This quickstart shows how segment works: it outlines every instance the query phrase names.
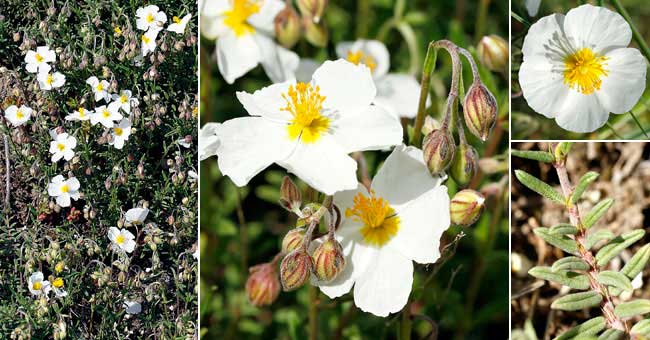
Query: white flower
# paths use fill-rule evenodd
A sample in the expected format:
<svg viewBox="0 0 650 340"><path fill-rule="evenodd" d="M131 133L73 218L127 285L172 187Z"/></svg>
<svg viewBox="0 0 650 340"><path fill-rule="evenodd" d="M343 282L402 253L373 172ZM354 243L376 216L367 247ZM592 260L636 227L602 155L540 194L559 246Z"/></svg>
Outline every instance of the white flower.
<svg viewBox="0 0 650 340"><path fill-rule="evenodd" d="M68 294L64 288L64 281L62 278L58 277L59 278L54 279L52 283L51 284L57 298L61 298L67 296Z"/></svg>
<svg viewBox="0 0 650 340"><path fill-rule="evenodd" d="M113 127L115 121L119 121L123 119L123 116L119 112L119 105L111 105L107 106L103 105L96 108L90 117L91 124L95 125L100 122L104 127L109 128ZM117 103L115 102L110 104Z"/></svg>
<svg viewBox="0 0 650 340"><path fill-rule="evenodd" d="M525 98L531 108L549 118L554 118L560 127L575 132L592 132L605 124L610 112L618 114L624 113L632 109L645 89L647 64L645 59L637 49L627 47L631 41L632 33L629 25L622 16L608 9L587 4L571 10L566 15L556 14L544 17L530 27L522 48L523 60L519 73L519 81Z"/></svg>
<svg viewBox="0 0 650 340"><path fill-rule="evenodd" d="M163 25L163 24L167 22L167 18L165 13L159 10L158 6L150 5L143 8L138 8L136 12L136 25L137 29L145 31L150 30L161 30Z"/></svg>
<svg viewBox="0 0 650 340"><path fill-rule="evenodd" d="M149 212L149 209L145 208L133 208L128 210L125 214L125 220L127 224L128 225L143 224Z"/></svg>
<svg viewBox="0 0 650 340"><path fill-rule="evenodd" d="M33 273L30 277L28 281L28 288L32 295L36 296L47 295L51 289L51 285L49 281L44 280L44 276L42 272L38 271Z"/></svg>
<svg viewBox="0 0 650 340"><path fill-rule="evenodd" d="M132 301L126 300L124 302L124 306L127 314L137 314L141 313L142 309L142 307L140 303L136 301Z"/></svg>
<svg viewBox="0 0 650 340"><path fill-rule="evenodd" d="M357 151L382 149L402 142L402 127L397 118L379 107L372 105L376 91L369 69L364 66L357 66L344 60L325 62L314 74L311 83L298 83L291 81L269 86L253 93L238 92L237 97L252 117L237 118L225 122L215 130L222 144L216 149L220 170L239 186L246 185L251 178L271 164L276 163L294 173L313 188L329 195L337 191L355 188L357 184L356 175L357 163L347 154Z"/></svg>
<svg viewBox="0 0 650 340"><path fill-rule="evenodd" d="M417 113L420 90L420 85L415 77L409 74L395 73L388 73L390 62L389 52L386 47L382 42L375 40L358 40L353 42L342 42L337 45L336 50L338 57L345 59L355 64L361 64L366 65L370 69L377 88L377 96L374 103L384 108L391 113L399 117L414 118Z"/></svg>
<svg viewBox="0 0 650 340"><path fill-rule="evenodd" d="M440 184L444 178L431 176L423 160L422 150L401 145L395 148L373 180L370 193L361 183L355 190L344 191L335 194L334 201L344 217L336 233L336 238L342 245L347 265L337 278L327 283L313 280L330 299L344 295L354 286L354 301L356 306L365 311L383 317L401 310L407 302L413 283L413 261L420 263L435 263L440 256L439 248L441 236L450 225L449 200L446 187Z"/></svg>
<svg viewBox="0 0 650 340"><path fill-rule="evenodd" d="M132 98L132 92L129 90L124 90L117 94L112 94L112 101L119 103L119 108L120 108L127 113L131 113L131 105L136 106L140 103L136 98Z"/></svg>
<svg viewBox="0 0 650 340"><path fill-rule="evenodd" d="M187 14L181 19L176 16L173 17L172 20L173 23L168 26L167 29L169 31L174 32L179 34L183 34L185 30L188 23L192 16L191 14Z"/></svg>
<svg viewBox="0 0 650 340"><path fill-rule="evenodd" d="M10 105L5 111L4 117L15 127L22 125L30 119L32 111L32 109L24 105L18 107L15 105Z"/></svg>
<svg viewBox="0 0 650 340"><path fill-rule="evenodd" d="M200 129L199 134L199 146L198 150L199 156L199 160L203 160L207 158L217 154L217 150L220 144L220 141L217 132L218 127L222 124L219 123L207 123Z"/></svg>
<svg viewBox="0 0 650 340"><path fill-rule="evenodd" d="M64 207L70 206L71 202L71 198L76 201L80 198L79 187L80 189L80 184L76 177L71 177L67 180L61 175L56 175L51 181L48 186L48 194L52 197L56 197L56 202L59 206Z"/></svg>
<svg viewBox="0 0 650 340"><path fill-rule="evenodd" d="M77 145L77 141L75 137L67 134L69 133L63 133L56 135L56 138L50 143L50 147L49 151L52 155L51 159L53 163L54 162L58 162L62 157L67 161L71 160L74 156L74 149Z"/></svg>
<svg viewBox="0 0 650 340"><path fill-rule="evenodd" d="M118 125L112 128L112 138L109 142L109 145L113 145L117 149L122 149L126 140L127 140L131 133L131 123L129 119L125 118L120 121Z"/></svg>
<svg viewBox="0 0 650 340"><path fill-rule="evenodd" d="M26 66L26 70L31 73L35 73L39 72L41 68L45 67L49 67L48 63L56 61L56 55L54 51L50 50L48 46L40 46L34 51L28 51L25 57Z"/></svg>
<svg viewBox="0 0 650 340"><path fill-rule="evenodd" d="M285 6L284 1L278 0L253 1L247 0L221 1L203 1L200 24L203 36L209 39L216 39L216 52L218 68L227 83L231 84L237 79L261 63L266 73L273 82L280 82L290 79L298 65L299 59L295 53L278 45L273 41L274 29L273 23L276 16Z"/></svg>
<svg viewBox="0 0 650 340"><path fill-rule="evenodd" d="M541 2L541 0L524 0L524 4L529 15L529 16L533 17L537 15Z"/></svg>
<svg viewBox="0 0 650 340"><path fill-rule="evenodd" d="M119 229L115 227L109 227L108 238L112 243L112 247L115 251L122 252L130 253L135 249L136 242L134 241L135 237L132 233L125 229Z"/></svg>
<svg viewBox="0 0 650 340"><path fill-rule="evenodd" d="M91 116L94 112L93 111L89 111L82 107L79 107L77 110L73 111L73 113L66 116L64 120L73 121L85 121L89 120Z"/></svg>
<svg viewBox="0 0 650 340"><path fill-rule="evenodd" d="M55 88L60 88L65 84L66 78L62 73L58 72L50 73L48 68L42 68L37 75L37 79L39 83L40 90L51 90Z"/></svg>
<svg viewBox="0 0 650 340"><path fill-rule="evenodd" d="M141 36L141 48L142 56L147 56L150 52L154 52L157 46L156 41L157 36L159 32L158 30L150 30L146 32Z"/></svg>
<svg viewBox="0 0 650 340"><path fill-rule="evenodd" d="M105 80L100 80L94 76L90 76L86 81L87 84L91 86L94 96L95 101L98 101L102 99L109 103L111 96L108 91L110 86L109 82Z"/></svg>

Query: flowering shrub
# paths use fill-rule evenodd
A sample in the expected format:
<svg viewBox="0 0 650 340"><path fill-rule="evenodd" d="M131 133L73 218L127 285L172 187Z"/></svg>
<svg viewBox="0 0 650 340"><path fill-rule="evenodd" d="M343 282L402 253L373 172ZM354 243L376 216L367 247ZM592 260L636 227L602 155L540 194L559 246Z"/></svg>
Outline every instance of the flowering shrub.
<svg viewBox="0 0 650 340"><path fill-rule="evenodd" d="M192 338L196 335L197 303L197 170L196 166L197 66L196 5L194 0L154 1L141 8L128 1L94 2L53 2L49 8L41 1L9 1L0 8L0 126L2 217L0 236L0 275L3 287L0 291L0 337L13 339L46 338Z"/></svg>

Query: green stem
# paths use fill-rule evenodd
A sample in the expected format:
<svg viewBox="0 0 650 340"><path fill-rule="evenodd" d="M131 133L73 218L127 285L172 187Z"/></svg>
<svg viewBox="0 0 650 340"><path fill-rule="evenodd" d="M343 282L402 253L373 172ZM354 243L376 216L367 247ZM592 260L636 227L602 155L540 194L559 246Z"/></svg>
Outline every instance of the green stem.
<svg viewBox="0 0 650 340"><path fill-rule="evenodd" d="M309 309L308 313L309 321L309 340L316 340L318 336L318 292L317 288L313 285L309 284Z"/></svg>
<svg viewBox="0 0 650 340"><path fill-rule="evenodd" d="M421 88L418 106L418 111L414 125L414 133L411 142L411 144L417 147L421 147L422 132L421 132L426 115L426 102L429 90L430 82L430 77L435 65L437 54L434 42L431 42L428 47L425 58L421 81Z"/></svg>
<svg viewBox="0 0 650 340"><path fill-rule="evenodd" d="M412 27L408 23L401 21L394 27L399 31L407 45L409 51L410 61L409 74L415 74L419 68L420 62L420 56L418 46L417 37Z"/></svg>
<svg viewBox="0 0 650 340"><path fill-rule="evenodd" d="M617 133L613 127L609 122L606 122L606 124L615 136L619 139L625 139Z"/></svg>
<svg viewBox="0 0 650 340"><path fill-rule="evenodd" d="M486 24L487 13L490 0L480 0L479 4L478 15L476 25L475 36L475 40L478 41L480 40L484 33Z"/></svg>
<svg viewBox="0 0 650 340"><path fill-rule="evenodd" d="M645 135L646 139L650 139L650 136L646 133L645 129L644 129L639 121L632 111L629 111L629 113L632 117L635 122L639 128L643 133Z"/></svg>
<svg viewBox="0 0 650 340"><path fill-rule="evenodd" d="M409 300L402 310L402 317L399 326L398 340L410 340L411 335L412 323L410 312L410 302Z"/></svg>
<svg viewBox="0 0 650 340"><path fill-rule="evenodd" d="M242 272L246 278L248 271L248 233L247 226L243 210L242 203L242 197L241 193L239 189L237 189L237 205L236 210L238 221L240 225L240 244Z"/></svg>
<svg viewBox="0 0 650 340"><path fill-rule="evenodd" d="M527 27L530 27L531 25L530 23L521 16L516 13L512 11L511 10L511 14L512 18L513 18Z"/></svg>
<svg viewBox="0 0 650 340"><path fill-rule="evenodd" d="M650 61L650 49L644 40L641 34L632 21L628 13L622 5L619 0L611 0L611 2L616 9L624 18L629 24L633 34L634 39L640 47L642 53L645 55L646 59Z"/></svg>
<svg viewBox="0 0 650 340"><path fill-rule="evenodd" d="M357 38L366 38L368 35L368 30L370 13L370 9L371 5L369 0L358 0L357 3L357 14L358 12L357 21L356 34Z"/></svg>

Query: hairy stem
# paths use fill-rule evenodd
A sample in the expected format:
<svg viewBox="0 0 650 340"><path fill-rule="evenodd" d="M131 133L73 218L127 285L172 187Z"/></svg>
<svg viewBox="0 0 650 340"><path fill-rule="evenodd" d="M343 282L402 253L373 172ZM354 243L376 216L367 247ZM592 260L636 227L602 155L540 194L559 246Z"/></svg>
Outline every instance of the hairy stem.
<svg viewBox="0 0 650 340"><path fill-rule="evenodd" d="M240 227L240 241L241 261L242 271L245 275L248 271L248 233L247 226L243 210L242 203L242 197L241 193L239 189L237 189L237 204L236 211L238 220Z"/></svg>
<svg viewBox="0 0 650 340"><path fill-rule="evenodd" d="M409 300L402 310L402 316L399 327L398 334L398 340L410 340L411 334L412 322L410 312L410 302Z"/></svg>

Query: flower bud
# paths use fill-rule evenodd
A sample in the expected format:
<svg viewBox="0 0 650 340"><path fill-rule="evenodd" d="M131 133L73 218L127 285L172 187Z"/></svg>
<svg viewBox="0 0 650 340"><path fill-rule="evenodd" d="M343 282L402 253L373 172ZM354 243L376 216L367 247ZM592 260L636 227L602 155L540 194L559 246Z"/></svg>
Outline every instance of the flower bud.
<svg viewBox="0 0 650 340"><path fill-rule="evenodd" d="M297 4L302 15L311 21L315 23L319 23L323 15L325 8L327 4L327 0L297 0Z"/></svg>
<svg viewBox="0 0 650 340"><path fill-rule="evenodd" d="M477 191L469 189L465 189L458 192L452 199L450 205L451 223L463 226L468 226L476 222L484 207L485 198Z"/></svg>
<svg viewBox="0 0 650 340"><path fill-rule="evenodd" d="M306 40L313 45L317 47L326 47L328 40L328 31L324 23L315 23L305 17L303 19L304 31Z"/></svg>
<svg viewBox="0 0 650 340"><path fill-rule="evenodd" d="M282 250L284 253L288 253L292 251L301 247L303 243L305 232L304 228L297 228L288 232L285 236L282 242Z"/></svg>
<svg viewBox="0 0 650 340"><path fill-rule="evenodd" d="M250 273L245 286L247 296L250 303L255 306L271 305L276 299L280 291L280 284L273 263L266 263L249 268Z"/></svg>
<svg viewBox="0 0 650 340"><path fill-rule="evenodd" d="M444 171L448 168L453 158L455 150L455 144L453 135L445 128L435 130L425 137L423 145L423 150L424 160L431 174L435 176Z"/></svg>
<svg viewBox="0 0 650 340"><path fill-rule="evenodd" d="M299 212L302 201L301 200L301 195L300 191L293 181L286 175L283 179L280 190L280 203L286 210L294 212Z"/></svg>
<svg viewBox="0 0 650 340"><path fill-rule="evenodd" d="M291 252L285 256L281 263L280 270L280 275L281 281L284 291L291 291L300 287L308 281L313 267L311 256L306 251L304 248L300 248Z"/></svg>
<svg viewBox="0 0 650 340"><path fill-rule="evenodd" d="M326 240L315 249L312 255L313 265L314 265L313 272L316 277L320 280L326 282L333 281L345 267L346 264L341 244L333 237L328 236Z"/></svg>
<svg viewBox="0 0 650 340"><path fill-rule="evenodd" d="M463 108L465 122L470 132L483 141L486 141L496 121L497 115L497 104L495 98L485 86L480 82L474 82L465 96Z"/></svg>
<svg viewBox="0 0 650 340"><path fill-rule="evenodd" d="M292 6L288 6L277 14L274 20L274 25L277 41L283 46L290 49L295 45L300 38L301 34L300 19L294 8Z"/></svg>
<svg viewBox="0 0 650 340"><path fill-rule="evenodd" d="M435 119L433 117L426 115L425 120L421 130L422 134L425 136L429 134L435 130L440 128L441 126L440 122L439 122Z"/></svg>
<svg viewBox="0 0 650 340"><path fill-rule="evenodd" d="M479 43L477 49L479 59L482 64L492 71L505 71L508 64L509 57L508 44L504 39L496 35L489 35L483 37Z"/></svg>
<svg viewBox="0 0 650 340"><path fill-rule="evenodd" d="M454 181L462 187L467 186L476 173L478 160L477 152L474 147L464 142L462 142L456 151L450 168L450 174Z"/></svg>

